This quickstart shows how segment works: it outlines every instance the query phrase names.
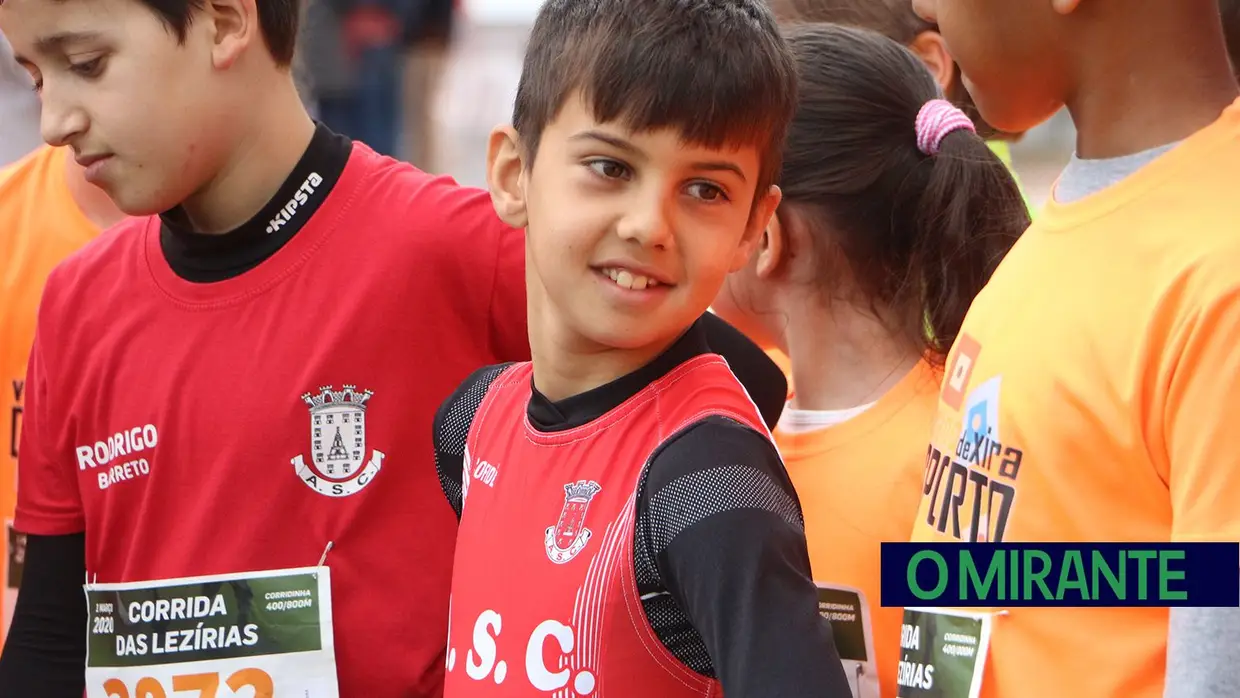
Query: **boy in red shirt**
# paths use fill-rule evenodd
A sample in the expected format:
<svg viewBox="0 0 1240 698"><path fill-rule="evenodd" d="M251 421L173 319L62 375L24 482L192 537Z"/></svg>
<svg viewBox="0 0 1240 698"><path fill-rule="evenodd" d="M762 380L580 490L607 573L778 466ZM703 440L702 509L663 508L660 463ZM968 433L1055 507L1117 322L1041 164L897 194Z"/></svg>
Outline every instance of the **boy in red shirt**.
<svg viewBox="0 0 1240 698"><path fill-rule="evenodd" d="M87 629L92 630L85 675L87 695L173 693L195 680L271 682L277 695L394 697L438 692L455 520L438 497L437 479L425 456L434 406L477 365L526 356L522 239L496 218L485 195L427 175L317 126L306 114L289 71L299 7L294 0L182 2L4 0L0 24L41 92L44 138L71 149L86 176L130 216L51 272L40 307L26 383L15 529L28 535L25 577L0 667L0 695L82 696ZM83 604L84 572L99 599ZM199 597L221 613L195 614ZM316 649L298 644L294 620Z"/></svg>
<svg viewBox="0 0 1240 698"><path fill-rule="evenodd" d="M850 693L828 622L819 615L798 500L759 413L724 361L707 349L699 320L729 273L743 265L781 197L774 183L796 97L796 68L763 0L553 0L543 6L532 31L511 125L491 134L488 178L497 211L510 225L526 228L532 362L480 369L440 409L434 434L443 487L461 518L454 569L445 697L557 695L572 696L789 696L845 698Z"/></svg>

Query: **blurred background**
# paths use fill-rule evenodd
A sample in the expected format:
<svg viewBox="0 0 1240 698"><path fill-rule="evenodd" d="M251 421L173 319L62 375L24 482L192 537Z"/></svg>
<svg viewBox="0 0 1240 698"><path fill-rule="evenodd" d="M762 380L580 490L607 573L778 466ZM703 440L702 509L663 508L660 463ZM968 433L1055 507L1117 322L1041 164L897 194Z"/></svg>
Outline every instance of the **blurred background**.
<svg viewBox="0 0 1240 698"><path fill-rule="evenodd" d="M337 131L363 141L382 152L412 162L427 171L450 174L466 185L483 186L486 139L491 127L509 118L527 32L541 0L308 0L296 73L311 112ZM0 165L11 162L38 145L37 102L23 70L12 62L6 45L0 45ZM1014 165L1031 198L1038 206L1046 197L1053 179L1071 154L1074 137L1067 114L1060 114L1013 146Z"/></svg>
<svg viewBox="0 0 1240 698"><path fill-rule="evenodd" d="M433 161L440 171L456 176L461 183L483 186L486 135L493 126L508 119L520 71L520 61L528 28L540 4L540 0L463 0L448 51L440 89L433 99L431 128L435 131ZM1040 205L1049 194L1050 186L1072 153L1075 136L1067 113L1062 113L1030 133L1012 147L1015 168L1035 205Z"/></svg>

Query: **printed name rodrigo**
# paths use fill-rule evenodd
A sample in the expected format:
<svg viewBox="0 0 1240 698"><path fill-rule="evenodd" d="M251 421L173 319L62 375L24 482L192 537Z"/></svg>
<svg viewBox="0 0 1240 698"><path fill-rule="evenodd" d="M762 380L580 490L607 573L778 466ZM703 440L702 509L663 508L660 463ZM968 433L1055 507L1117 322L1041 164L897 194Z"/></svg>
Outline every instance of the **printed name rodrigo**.
<svg viewBox="0 0 1240 698"><path fill-rule="evenodd" d="M193 628L116 636L116 653L118 657L153 655L257 645L259 640L258 626L254 624L208 627L203 619ZM217 595L213 598L202 596L129 603L126 610L130 624L177 620L190 620L228 615L223 595Z"/></svg>
<svg viewBox="0 0 1240 698"><path fill-rule="evenodd" d="M148 475L150 471L149 461L143 457L133 457L155 447L160 439L155 425L148 424L115 433L100 441L75 447L79 470L83 471L107 468L97 474L99 489L103 490L114 484ZM113 464L113 461L128 457L127 461Z"/></svg>

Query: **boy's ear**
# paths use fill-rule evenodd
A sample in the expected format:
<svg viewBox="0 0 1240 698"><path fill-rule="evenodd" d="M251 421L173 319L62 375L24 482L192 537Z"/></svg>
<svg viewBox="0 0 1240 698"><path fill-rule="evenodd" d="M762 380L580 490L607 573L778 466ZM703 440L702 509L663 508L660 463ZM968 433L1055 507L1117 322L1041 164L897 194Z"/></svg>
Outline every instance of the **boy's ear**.
<svg viewBox="0 0 1240 698"><path fill-rule="evenodd" d="M1062 15L1067 15L1073 12L1079 7L1081 0L1052 0L1052 6L1055 11Z"/></svg>
<svg viewBox="0 0 1240 698"><path fill-rule="evenodd" d="M262 43L261 31L256 4L257 0L207 0L203 7L202 16L191 23L191 32L194 25L200 22L211 35L213 65L218 69L226 69L232 66L250 45L256 42Z"/></svg>
<svg viewBox="0 0 1240 698"><path fill-rule="evenodd" d="M937 82L945 93L949 91L955 76L955 67L954 60L948 50L944 39L939 32L932 30L920 32L908 46L926 65Z"/></svg>
<svg viewBox="0 0 1240 698"><path fill-rule="evenodd" d="M770 222L758 242L755 258L755 271L759 278L766 280L772 279L781 266L787 247L786 230L777 210L776 214L770 218Z"/></svg>
<svg viewBox="0 0 1240 698"><path fill-rule="evenodd" d="M776 210L782 197L782 193L778 186L772 185L764 195L756 198L751 216L747 224L746 230L729 268L729 272L736 272L745 266L749 261L772 221Z"/></svg>
<svg viewBox="0 0 1240 698"><path fill-rule="evenodd" d="M494 208L501 219L511 227L523 229L528 225L525 188L526 169L519 136L511 125L496 127L491 133L488 145L487 160L487 182Z"/></svg>

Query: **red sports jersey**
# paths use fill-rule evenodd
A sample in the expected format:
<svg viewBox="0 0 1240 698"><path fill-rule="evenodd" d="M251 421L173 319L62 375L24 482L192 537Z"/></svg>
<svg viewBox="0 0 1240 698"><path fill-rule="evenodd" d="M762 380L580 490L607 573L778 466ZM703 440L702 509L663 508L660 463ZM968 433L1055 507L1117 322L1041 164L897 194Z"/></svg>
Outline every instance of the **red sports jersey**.
<svg viewBox="0 0 1240 698"><path fill-rule="evenodd" d="M554 694L559 697L598 696L654 698L721 695L720 686L677 661L649 627L633 573L635 504L640 480L650 458L677 432L711 415L727 416L770 438L755 407L720 356L706 354L690 359L600 418L578 428L551 433L537 431L525 417L532 390L530 363L510 367L493 382L470 428L463 471L465 501L458 538L453 581L445 698Z"/></svg>
<svg viewBox="0 0 1240 698"><path fill-rule="evenodd" d="M456 521L441 492L433 464L430 426L436 406L479 365L527 357L522 236L497 220L487 194L421 173L357 144L339 180L295 237L257 268L222 282L195 284L174 275L161 251L159 218L133 219L112 230L52 272L43 301L29 375L16 527L27 534L52 535L86 532L86 566L92 581L112 583L313 566L332 542L325 564L331 569L339 692L347 698L398 698L437 695L442 687L444 633Z"/></svg>

